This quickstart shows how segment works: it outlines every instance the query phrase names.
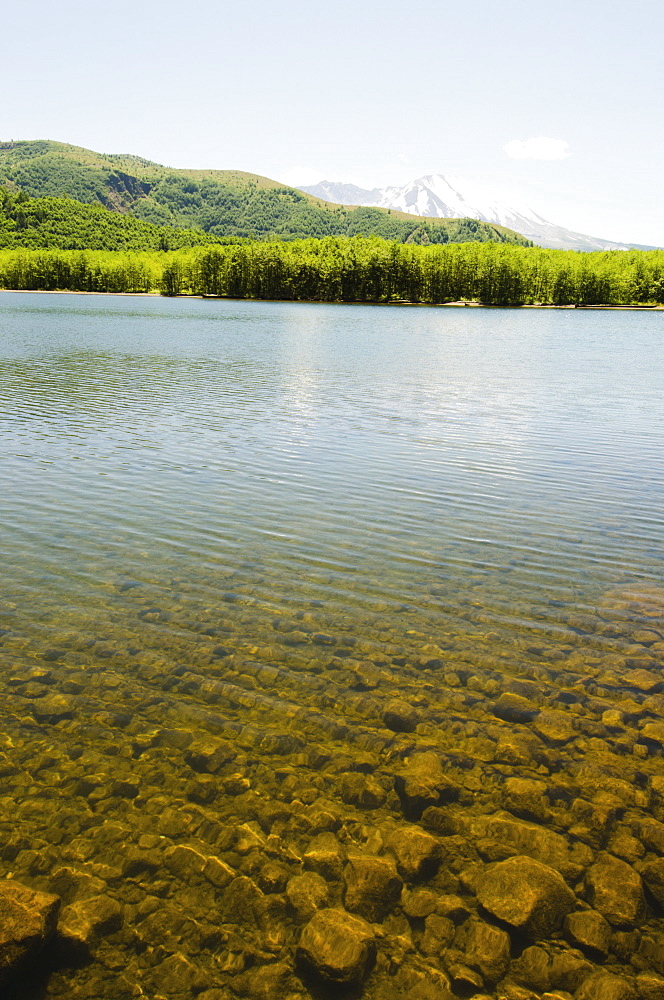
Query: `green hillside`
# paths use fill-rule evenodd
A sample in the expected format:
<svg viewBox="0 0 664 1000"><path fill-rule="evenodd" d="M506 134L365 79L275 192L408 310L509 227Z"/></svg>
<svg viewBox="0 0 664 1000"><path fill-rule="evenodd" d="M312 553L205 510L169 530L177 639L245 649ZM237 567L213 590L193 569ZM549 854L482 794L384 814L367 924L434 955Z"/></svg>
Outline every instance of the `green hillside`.
<svg viewBox="0 0 664 1000"><path fill-rule="evenodd" d="M22 192L11 192L0 187L0 249L24 248L45 249L125 251L172 250L222 242L222 238L198 230L159 226L137 219L130 215L113 212L97 204L83 204L72 199L59 197L30 198Z"/></svg>
<svg viewBox="0 0 664 1000"><path fill-rule="evenodd" d="M497 242L530 246L529 241L507 228L470 219L430 219L382 209L334 205L259 175L233 171L171 169L130 154L101 154L79 147L46 140L0 142L0 185L41 200L64 197L158 226L199 230L216 238L285 239L332 236L375 235L402 243Z"/></svg>

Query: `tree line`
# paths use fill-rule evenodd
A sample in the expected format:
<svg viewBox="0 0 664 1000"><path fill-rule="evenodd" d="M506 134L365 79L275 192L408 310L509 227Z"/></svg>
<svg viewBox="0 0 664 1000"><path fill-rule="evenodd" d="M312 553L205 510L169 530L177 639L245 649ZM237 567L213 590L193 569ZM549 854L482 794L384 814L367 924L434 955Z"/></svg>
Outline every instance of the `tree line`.
<svg viewBox="0 0 664 1000"><path fill-rule="evenodd" d="M165 295L195 295L303 301L387 302L404 301L435 304L461 300L494 305L652 305L664 303L664 251L609 251L590 253L525 247L494 243L471 243L422 246L359 236L287 241L233 243L165 252L126 253L50 250L0 250L0 288L110 292L158 292Z"/></svg>

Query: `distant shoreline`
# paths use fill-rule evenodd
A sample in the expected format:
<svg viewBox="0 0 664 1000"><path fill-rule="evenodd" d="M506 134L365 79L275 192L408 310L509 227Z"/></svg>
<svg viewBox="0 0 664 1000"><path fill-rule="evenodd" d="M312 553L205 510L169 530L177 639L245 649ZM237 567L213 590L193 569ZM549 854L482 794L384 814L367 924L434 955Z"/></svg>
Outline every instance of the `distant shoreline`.
<svg viewBox="0 0 664 1000"><path fill-rule="evenodd" d="M471 301L458 301L439 303L416 302L404 300L385 302L366 300L347 301L341 300L329 300L276 299L187 294L174 296L165 296L158 292L100 292L79 290L9 289L1 288L0 293L59 295L74 295L108 297L126 297L172 299L192 299L243 302L282 302L294 305L356 305L402 307L447 308L516 309L577 310L612 311L664 311L664 305L627 305L605 304L590 305L518 304L490 304Z"/></svg>

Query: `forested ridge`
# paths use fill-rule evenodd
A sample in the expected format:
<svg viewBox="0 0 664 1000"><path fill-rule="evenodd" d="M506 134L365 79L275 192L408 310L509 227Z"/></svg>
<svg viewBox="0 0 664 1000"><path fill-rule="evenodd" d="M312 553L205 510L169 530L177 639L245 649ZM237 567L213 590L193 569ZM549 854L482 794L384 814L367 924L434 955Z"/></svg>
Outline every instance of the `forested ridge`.
<svg viewBox="0 0 664 1000"><path fill-rule="evenodd" d="M501 226L470 219L430 219L384 209L335 205L263 177L236 171L189 170L171 169L136 156L99 154L83 148L49 141L0 142L0 186L41 200L67 198L86 205L104 206L109 211L159 226L198 230L216 238L285 239L333 236L375 235L400 242L431 243L465 242L471 240L530 244L522 235ZM142 249L153 248L148 242Z"/></svg>
<svg viewBox="0 0 664 1000"><path fill-rule="evenodd" d="M314 301L442 303L461 300L496 305L652 305L664 303L664 251L611 251L592 253L524 247L493 243L471 243L422 246L386 241L376 237L330 237L282 242L250 242L159 252L125 253L54 250L0 250L0 288L139 293L154 291L167 295L191 294L245 298Z"/></svg>
<svg viewBox="0 0 664 1000"><path fill-rule="evenodd" d="M12 248L19 247L45 249L133 251L178 249L221 242L221 238L196 230L154 225L124 214L115 213L99 205L84 204L69 198L30 198L23 192L12 192L0 187L0 248Z"/></svg>

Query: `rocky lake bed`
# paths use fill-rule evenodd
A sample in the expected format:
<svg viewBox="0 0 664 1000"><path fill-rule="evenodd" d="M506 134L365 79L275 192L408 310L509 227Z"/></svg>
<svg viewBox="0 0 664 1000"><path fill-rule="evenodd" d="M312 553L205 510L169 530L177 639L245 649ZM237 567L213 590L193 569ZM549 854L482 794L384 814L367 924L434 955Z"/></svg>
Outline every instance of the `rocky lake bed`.
<svg viewBox="0 0 664 1000"><path fill-rule="evenodd" d="M317 607L271 618L272 645L259 647L241 640L268 614L249 592L229 592L220 609L198 624L200 643L185 665L177 655L62 632L41 650L9 629L2 636L2 870L0 889L0 960L10 1000L38 997L289 998L345 996L369 999L487 997L515 1000L656 1000L664 995L664 588L615 587L590 614L555 617L555 639L535 646L527 636L504 643L482 632L476 592L464 620L475 641L448 634L438 642L407 609L408 629L389 629L389 615L360 641ZM146 619L178 625L177 597L157 608L120 584L134 604L137 644Z"/></svg>

